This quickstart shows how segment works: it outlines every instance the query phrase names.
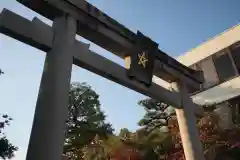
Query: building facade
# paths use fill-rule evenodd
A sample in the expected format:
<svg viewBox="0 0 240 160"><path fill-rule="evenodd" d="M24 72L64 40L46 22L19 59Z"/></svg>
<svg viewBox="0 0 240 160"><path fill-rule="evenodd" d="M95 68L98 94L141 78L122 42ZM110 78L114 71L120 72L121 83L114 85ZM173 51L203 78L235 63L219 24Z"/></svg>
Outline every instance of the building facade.
<svg viewBox="0 0 240 160"><path fill-rule="evenodd" d="M185 54L176 59L187 66L197 70L202 70L204 75L205 82L201 85L200 90L194 89L189 87L189 90L192 96L194 102L200 105L216 105L217 109L215 111L220 115L222 120L221 124L223 128L228 128L235 124L240 124L240 59L240 24L232 28L213 38L202 44L196 48L189 51Z"/></svg>

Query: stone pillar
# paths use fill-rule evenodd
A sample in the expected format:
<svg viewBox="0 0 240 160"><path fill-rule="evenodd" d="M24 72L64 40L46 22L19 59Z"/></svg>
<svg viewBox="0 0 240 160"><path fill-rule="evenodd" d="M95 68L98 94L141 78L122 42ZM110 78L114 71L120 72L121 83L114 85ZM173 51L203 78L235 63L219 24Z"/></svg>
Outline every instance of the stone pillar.
<svg viewBox="0 0 240 160"><path fill-rule="evenodd" d="M175 109L179 127L182 142L184 150L184 152L186 160L205 160L202 147L200 140L198 129L196 123L196 118L194 112L194 106L192 101L189 96L186 85L184 82L177 82L172 84L172 89L175 91L180 92L181 97L182 109Z"/></svg>
<svg viewBox="0 0 240 160"><path fill-rule="evenodd" d="M56 18L53 24L53 30L54 34L52 48L46 55L46 57L38 96L33 123L27 155L27 160L61 160L62 158L63 147L65 136L66 123L68 108L69 89L70 83L73 59L73 54L72 50L74 46L76 31L76 20L69 16L64 16L59 18Z"/></svg>

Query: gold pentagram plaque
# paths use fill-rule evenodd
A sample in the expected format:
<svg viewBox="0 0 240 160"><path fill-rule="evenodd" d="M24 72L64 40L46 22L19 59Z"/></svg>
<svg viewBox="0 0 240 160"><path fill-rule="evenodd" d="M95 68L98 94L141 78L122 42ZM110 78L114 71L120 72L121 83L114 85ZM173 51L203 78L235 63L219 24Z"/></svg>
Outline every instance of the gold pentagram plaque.
<svg viewBox="0 0 240 160"><path fill-rule="evenodd" d="M134 79L138 81L147 85L147 86L151 85L152 81L153 71L156 54L158 50L158 44L153 41L149 38L145 36L140 32L138 32L136 38L135 45L126 59L127 60L129 61L130 59L130 65L128 65L128 76L132 79Z"/></svg>
<svg viewBox="0 0 240 160"><path fill-rule="evenodd" d="M138 54L138 60L139 58L138 63L138 64L142 66L144 68L146 68L148 62L148 58L146 56L146 52L143 52Z"/></svg>

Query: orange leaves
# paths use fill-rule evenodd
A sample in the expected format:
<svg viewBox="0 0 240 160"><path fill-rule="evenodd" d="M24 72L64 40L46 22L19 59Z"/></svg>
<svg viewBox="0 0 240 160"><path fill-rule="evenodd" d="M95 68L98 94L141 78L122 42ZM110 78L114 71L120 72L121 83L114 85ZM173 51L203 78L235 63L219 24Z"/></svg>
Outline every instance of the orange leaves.
<svg viewBox="0 0 240 160"><path fill-rule="evenodd" d="M115 150L111 153L110 158L112 160L143 160L143 159L140 153L135 148L125 145L123 145L123 146Z"/></svg>

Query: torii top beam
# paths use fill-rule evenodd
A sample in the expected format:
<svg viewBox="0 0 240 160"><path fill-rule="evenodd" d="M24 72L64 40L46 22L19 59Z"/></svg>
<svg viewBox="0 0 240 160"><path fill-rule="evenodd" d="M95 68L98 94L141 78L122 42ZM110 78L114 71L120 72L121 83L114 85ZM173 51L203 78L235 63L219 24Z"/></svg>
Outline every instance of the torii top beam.
<svg viewBox="0 0 240 160"><path fill-rule="evenodd" d="M82 67L94 73L104 77L112 81L146 95L158 100L161 100L170 105L176 108L181 108L182 105L179 92L170 91L154 83L149 87L145 87L140 83L128 79L124 73L125 72L125 68L90 50L89 49L89 45L75 40L74 58L74 64L80 67ZM20 16L6 9L4 9L0 15L0 32L22 42L39 49L47 53L52 47L52 43L54 35L51 27L46 24L35 18L31 21ZM193 107L196 115L202 115L203 111L201 107L200 107L193 103Z"/></svg>
<svg viewBox="0 0 240 160"><path fill-rule="evenodd" d="M78 29L77 33L87 39L93 42L116 55L123 58L130 54L134 47L136 40L137 35L133 32L128 29L86 1L84 0L16 0L19 2L47 18L52 19L53 21L54 17L64 15L65 13L69 14L78 20ZM185 66L179 62L162 51L158 49L156 56L154 74L159 77L171 83L177 79L184 77L184 81L186 81L189 85L196 86L203 82L203 76L202 72L191 69Z"/></svg>

